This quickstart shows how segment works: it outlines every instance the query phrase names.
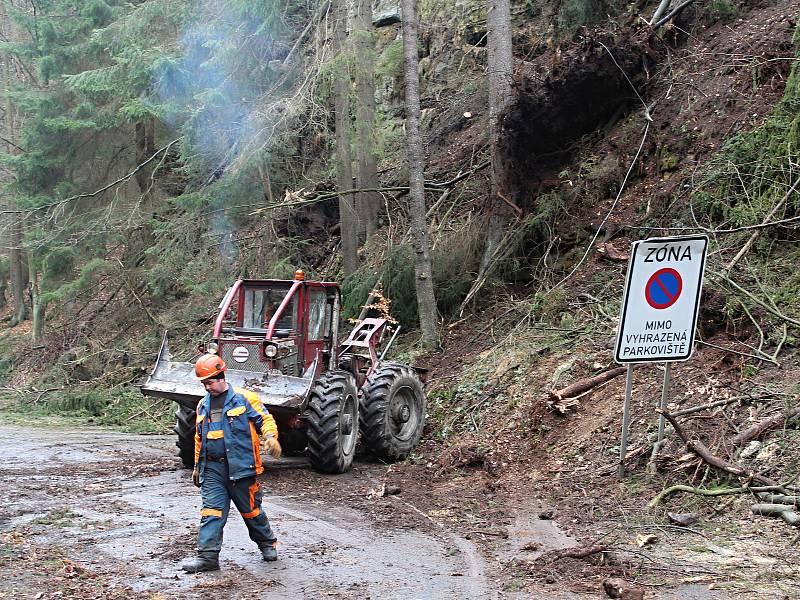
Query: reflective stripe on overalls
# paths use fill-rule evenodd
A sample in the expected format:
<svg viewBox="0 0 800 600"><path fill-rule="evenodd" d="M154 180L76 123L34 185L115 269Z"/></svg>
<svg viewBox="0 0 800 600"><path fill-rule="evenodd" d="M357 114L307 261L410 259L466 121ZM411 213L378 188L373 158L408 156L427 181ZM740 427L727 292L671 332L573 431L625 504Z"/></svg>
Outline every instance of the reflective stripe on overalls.
<svg viewBox="0 0 800 600"><path fill-rule="evenodd" d="M222 544L223 530L228 517L231 500L242 515L250 537L260 548L274 544L277 538L272 530L268 519L261 507L262 495L260 485L254 476L233 481L229 479L228 464L207 459L204 480L201 488L202 498L201 521L198 539L198 551L206 551L219 552Z"/></svg>

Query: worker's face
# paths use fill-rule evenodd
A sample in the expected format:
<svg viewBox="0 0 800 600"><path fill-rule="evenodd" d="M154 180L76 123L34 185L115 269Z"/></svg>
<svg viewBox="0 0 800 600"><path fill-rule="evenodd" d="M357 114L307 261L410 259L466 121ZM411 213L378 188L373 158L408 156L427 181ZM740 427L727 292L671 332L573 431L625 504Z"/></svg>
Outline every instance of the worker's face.
<svg viewBox="0 0 800 600"><path fill-rule="evenodd" d="M215 396L221 394L227 390L227 382L223 379L208 379L201 382L205 388L207 392L208 392Z"/></svg>

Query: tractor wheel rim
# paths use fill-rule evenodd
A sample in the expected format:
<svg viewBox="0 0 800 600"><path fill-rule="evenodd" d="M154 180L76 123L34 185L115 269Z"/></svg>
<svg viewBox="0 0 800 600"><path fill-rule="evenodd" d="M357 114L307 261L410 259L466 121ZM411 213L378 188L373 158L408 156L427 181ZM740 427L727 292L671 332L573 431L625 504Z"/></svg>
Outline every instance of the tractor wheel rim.
<svg viewBox="0 0 800 600"><path fill-rule="evenodd" d="M354 426L357 422L357 410L355 397L351 395L347 395L344 399L340 421L339 433L341 449L344 455L350 455L354 450L357 438L357 427Z"/></svg>
<svg viewBox="0 0 800 600"><path fill-rule="evenodd" d="M342 436L349 436L352 432L353 420L351 414L344 414L342 420Z"/></svg>
<svg viewBox="0 0 800 600"><path fill-rule="evenodd" d="M411 387L404 386L396 390L391 400L389 413L390 415L389 423L391 432L394 437L404 441L412 438L416 431L422 410L419 400Z"/></svg>

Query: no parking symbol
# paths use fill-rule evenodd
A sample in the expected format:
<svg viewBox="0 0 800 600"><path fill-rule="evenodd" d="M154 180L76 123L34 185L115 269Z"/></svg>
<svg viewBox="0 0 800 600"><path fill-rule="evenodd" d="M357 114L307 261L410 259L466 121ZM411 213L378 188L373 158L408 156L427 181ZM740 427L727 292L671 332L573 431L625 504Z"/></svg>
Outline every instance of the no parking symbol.
<svg viewBox="0 0 800 600"><path fill-rule="evenodd" d="M706 236L681 237L648 239L634 242L628 270L615 351L615 362L625 363L687 360L692 353L708 240Z"/></svg>
<svg viewBox="0 0 800 600"><path fill-rule="evenodd" d="M662 268L652 275L645 286L645 297L649 305L654 308L660 310L668 308L674 304L680 297L682 290L682 278L680 274L677 270L670 268Z"/></svg>

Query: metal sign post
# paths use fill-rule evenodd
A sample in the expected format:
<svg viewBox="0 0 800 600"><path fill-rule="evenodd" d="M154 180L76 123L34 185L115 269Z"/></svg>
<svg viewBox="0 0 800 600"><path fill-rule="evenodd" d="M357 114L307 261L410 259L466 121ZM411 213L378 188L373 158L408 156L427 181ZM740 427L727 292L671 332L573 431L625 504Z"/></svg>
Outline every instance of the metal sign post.
<svg viewBox="0 0 800 600"><path fill-rule="evenodd" d="M661 400L660 407L661 411L666 411L668 402L670 381L670 374L671 362L666 362L665 367ZM665 425L665 417L660 413L658 432L657 446L659 449L663 439Z"/></svg>
<svg viewBox="0 0 800 600"><path fill-rule="evenodd" d="M641 240L633 243L626 279L614 356L615 362L628 365L620 448L619 476L624 477L624 462L629 436L630 408L634 363L666 362L660 409L666 409L669 392L671 362L688 360L694 349L694 341L708 242L707 236L684 236ZM657 447L662 443L666 419L660 416Z"/></svg>
<svg viewBox="0 0 800 600"><path fill-rule="evenodd" d="M624 463L625 456L627 452L627 447L629 427L630 417L630 404L632 393L633 374L634 366L632 362L627 368L625 395L623 407L622 428L620 444L620 461L618 467L618 475L620 478L624 477L625 470Z"/></svg>

